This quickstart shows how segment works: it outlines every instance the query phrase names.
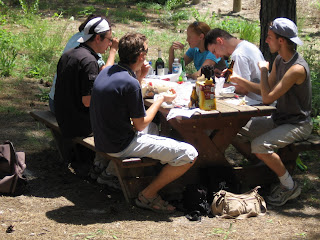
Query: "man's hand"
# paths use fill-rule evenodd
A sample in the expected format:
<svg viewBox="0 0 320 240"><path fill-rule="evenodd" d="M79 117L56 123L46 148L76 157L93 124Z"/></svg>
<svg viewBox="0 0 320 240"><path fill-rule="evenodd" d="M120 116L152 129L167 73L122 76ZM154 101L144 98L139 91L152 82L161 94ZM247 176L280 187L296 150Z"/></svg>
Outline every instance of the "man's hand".
<svg viewBox="0 0 320 240"><path fill-rule="evenodd" d="M151 66L150 67L149 63L145 60L143 65L142 65L141 69L136 71L136 76L138 80L140 83L141 84L142 79L145 78L148 73L149 70Z"/></svg>
<svg viewBox="0 0 320 240"><path fill-rule="evenodd" d="M260 71L264 69L267 69L269 72L269 62L265 61L259 61L258 64Z"/></svg>
<svg viewBox="0 0 320 240"><path fill-rule="evenodd" d="M117 52L118 48L119 40L118 39L114 37L113 39L112 37L112 46L111 44L110 49L115 49Z"/></svg>
<svg viewBox="0 0 320 240"><path fill-rule="evenodd" d="M241 78L238 74L233 71L232 76L231 74L229 78L230 82L232 82L238 84L240 83L238 82L242 79Z"/></svg>

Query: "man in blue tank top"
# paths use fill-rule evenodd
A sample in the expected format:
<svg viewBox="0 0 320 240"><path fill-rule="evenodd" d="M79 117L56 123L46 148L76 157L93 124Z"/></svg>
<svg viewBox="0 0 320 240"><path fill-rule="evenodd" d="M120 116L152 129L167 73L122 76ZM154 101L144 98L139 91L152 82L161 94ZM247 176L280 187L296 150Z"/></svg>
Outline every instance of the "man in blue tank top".
<svg viewBox="0 0 320 240"><path fill-rule="evenodd" d="M310 73L308 65L304 59L296 52L296 44L302 45L302 41L297 36L298 31L295 23L286 18L277 18L272 22L268 31L266 42L269 46L271 53L278 53L273 65L270 75L268 74L269 68L269 63L261 60L258 64L261 72L261 80L260 84L262 100L264 104L269 104L277 100L276 111L271 117L261 117L250 120L241 133L243 136L245 131L251 139L251 151L271 169L279 178L280 184L271 191L270 195L266 199L269 204L277 206L282 206L289 200L297 197L301 194L301 189L288 172L283 163L276 150L294 142L304 140L309 136L312 130L311 111L311 98L312 94L311 89Z"/></svg>

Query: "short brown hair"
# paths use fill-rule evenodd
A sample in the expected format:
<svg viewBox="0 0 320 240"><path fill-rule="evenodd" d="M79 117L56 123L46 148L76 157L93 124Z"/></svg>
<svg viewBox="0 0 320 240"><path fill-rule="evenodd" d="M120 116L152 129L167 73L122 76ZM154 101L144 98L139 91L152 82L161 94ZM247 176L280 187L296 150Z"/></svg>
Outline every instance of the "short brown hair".
<svg viewBox="0 0 320 240"><path fill-rule="evenodd" d="M128 64L133 64L137 61L137 57L139 56L141 52L146 51L145 46L144 48L144 43L148 41L145 35L138 33L126 33L119 41L119 47L118 52L120 60L121 63Z"/></svg>

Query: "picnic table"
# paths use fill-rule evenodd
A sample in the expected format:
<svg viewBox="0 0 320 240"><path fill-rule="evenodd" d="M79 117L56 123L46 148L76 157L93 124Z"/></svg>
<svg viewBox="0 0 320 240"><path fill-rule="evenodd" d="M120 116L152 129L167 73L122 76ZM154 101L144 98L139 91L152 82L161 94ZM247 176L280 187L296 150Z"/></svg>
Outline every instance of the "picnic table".
<svg viewBox="0 0 320 240"><path fill-rule="evenodd" d="M201 174L198 170L202 168L221 166L233 168L236 174L243 178L243 174L240 173L243 168L234 168L226 158L225 153L226 150L238 132L252 117L265 116L272 114L277 109L274 107L261 105L257 106L241 105L235 105L228 102L227 100L235 96L233 95L230 97L218 97L216 100L217 109L209 111L201 111L201 113L196 113L189 118L187 117L179 117L171 119L167 122L166 118L171 108L165 107L162 106L159 110L161 114L161 135L172 137L172 130L178 132L179 136L179 140L181 140L191 144L198 150L199 155L196 163L186 178L186 182L196 182L197 175ZM149 106L153 103L153 99L145 99L145 105ZM246 175L256 171L256 167L249 170L246 169ZM238 180L242 182L246 182L245 179ZM254 179L249 178L251 182Z"/></svg>

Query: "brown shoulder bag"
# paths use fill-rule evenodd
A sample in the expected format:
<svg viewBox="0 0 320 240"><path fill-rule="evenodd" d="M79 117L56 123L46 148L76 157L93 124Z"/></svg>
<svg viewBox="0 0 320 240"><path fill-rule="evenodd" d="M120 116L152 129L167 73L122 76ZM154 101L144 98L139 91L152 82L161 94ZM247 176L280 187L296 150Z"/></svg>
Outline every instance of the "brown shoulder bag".
<svg viewBox="0 0 320 240"><path fill-rule="evenodd" d="M25 168L26 168L25 159L25 153L23 152L15 152L12 142L8 141L7 140L4 144L0 145L0 193L3 193L12 194L15 192L18 180L20 179L24 179L23 175L22 175Z"/></svg>

